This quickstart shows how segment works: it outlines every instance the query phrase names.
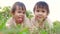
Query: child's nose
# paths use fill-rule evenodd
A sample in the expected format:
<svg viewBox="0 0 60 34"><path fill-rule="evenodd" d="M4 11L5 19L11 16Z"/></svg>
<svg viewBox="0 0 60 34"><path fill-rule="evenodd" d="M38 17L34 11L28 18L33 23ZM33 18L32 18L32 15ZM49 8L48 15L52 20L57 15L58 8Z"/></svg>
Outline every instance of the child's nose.
<svg viewBox="0 0 60 34"><path fill-rule="evenodd" d="M39 15L42 15L42 12L40 12Z"/></svg>
<svg viewBox="0 0 60 34"><path fill-rule="evenodd" d="M20 14L18 15L23 16L25 14Z"/></svg>
<svg viewBox="0 0 60 34"><path fill-rule="evenodd" d="M21 14L20 13L19 17L23 17L25 15Z"/></svg>

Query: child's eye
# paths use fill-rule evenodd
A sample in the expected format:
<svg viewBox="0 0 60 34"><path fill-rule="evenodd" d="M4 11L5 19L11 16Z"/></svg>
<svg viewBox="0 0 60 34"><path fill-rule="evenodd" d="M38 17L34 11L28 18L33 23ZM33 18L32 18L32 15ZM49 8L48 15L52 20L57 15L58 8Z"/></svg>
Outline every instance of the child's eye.
<svg viewBox="0 0 60 34"><path fill-rule="evenodd" d="M25 12L22 13L25 14Z"/></svg>
<svg viewBox="0 0 60 34"><path fill-rule="evenodd" d="M21 11L18 11L18 13L21 13Z"/></svg>
<svg viewBox="0 0 60 34"><path fill-rule="evenodd" d="M41 11L44 13L46 11Z"/></svg>
<svg viewBox="0 0 60 34"><path fill-rule="evenodd" d="M36 11L39 12L39 10Z"/></svg>

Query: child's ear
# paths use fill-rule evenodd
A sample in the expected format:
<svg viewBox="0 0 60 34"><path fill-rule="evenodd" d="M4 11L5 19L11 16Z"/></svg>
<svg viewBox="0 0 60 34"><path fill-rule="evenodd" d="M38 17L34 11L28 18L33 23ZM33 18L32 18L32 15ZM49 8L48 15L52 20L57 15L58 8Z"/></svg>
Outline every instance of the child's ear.
<svg viewBox="0 0 60 34"><path fill-rule="evenodd" d="M49 13L46 14L49 15Z"/></svg>
<svg viewBox="0 0 60 34"><path fill-rule="evenodd" d="M35 15L35 12L34 13Z"/></svg>

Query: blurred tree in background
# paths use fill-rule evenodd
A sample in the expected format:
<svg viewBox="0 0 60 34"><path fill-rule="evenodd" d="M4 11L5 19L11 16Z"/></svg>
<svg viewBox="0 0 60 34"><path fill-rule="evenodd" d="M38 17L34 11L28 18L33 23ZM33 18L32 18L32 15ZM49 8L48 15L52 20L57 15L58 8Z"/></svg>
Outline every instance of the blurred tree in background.
<svg viewBox="0 0 60 34"><path fill-rule="evenodd" d="M0 16L0 29L3 29L8 18L11 17L10 12L10 6L6 6L2 8L1 7Z"/></svg>

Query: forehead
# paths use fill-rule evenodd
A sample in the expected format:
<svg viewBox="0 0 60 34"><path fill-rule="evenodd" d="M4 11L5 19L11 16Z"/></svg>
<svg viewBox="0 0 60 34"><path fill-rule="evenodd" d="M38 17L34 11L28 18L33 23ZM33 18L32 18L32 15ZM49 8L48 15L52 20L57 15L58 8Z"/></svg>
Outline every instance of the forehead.
<svg viewBox="0 0 60 34"><path fill-rule="evenodd" d="M25 8L21 6L16 5L16 10L25 10Z"/></svg>
<svg viewBox="0 0 60 34"><path fill-rule="evenodd" d="M46 9L41 7L35 6L35 10L42 10L46 11Z"/></svg>

